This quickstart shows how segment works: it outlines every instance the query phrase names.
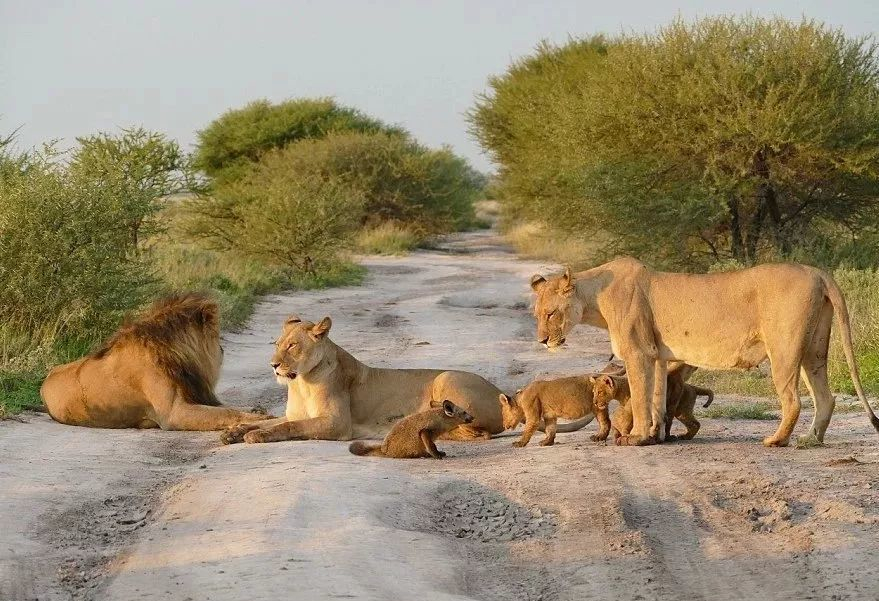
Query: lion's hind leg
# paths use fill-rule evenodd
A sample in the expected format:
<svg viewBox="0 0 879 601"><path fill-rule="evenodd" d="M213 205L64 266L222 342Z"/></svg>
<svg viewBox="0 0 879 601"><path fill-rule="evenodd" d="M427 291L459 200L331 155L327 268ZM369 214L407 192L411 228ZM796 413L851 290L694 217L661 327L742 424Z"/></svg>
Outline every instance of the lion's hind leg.
<svg viewBox="0 0 879 601"><path fill-rule="evenodd" d="M783 349L774 353L769 348L769 354L771 365L772 379L780 400L782 417L776 432L762 441L765 446L787 446L791 435L799 417L800 411L800 403L798 391L800 366L802 354L794 342L797 352L792 349Z"/></svg>
<svg viewBox="0 0 879 601"><path fill-rule="evenodd" d="M811 443L822 443L831 419L835 404L835 399L829 386L827 372L827 358L830 335L830 327L833 316L832 308L825 306L822 310L816 330L803 358L801 373L814 402L815 412L812 424L806 436L798 439L798 446L807 446Z"/></svg>

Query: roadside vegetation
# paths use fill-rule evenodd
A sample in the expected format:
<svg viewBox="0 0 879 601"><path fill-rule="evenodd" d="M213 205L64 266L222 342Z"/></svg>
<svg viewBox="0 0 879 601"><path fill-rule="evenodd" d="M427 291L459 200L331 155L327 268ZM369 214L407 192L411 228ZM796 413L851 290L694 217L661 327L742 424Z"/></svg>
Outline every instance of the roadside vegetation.
<svg viewBox="0 0 879 601"><path fill-rule="evenodd" d="M849 38L841 31L807 19L798 22L749 16L706 18L692 22L677 20L654 33L588 37L557 46L544 44L489 81L489 90L468 114L472 133L500 167L488 192L502 203L501 225L511 243L526 254L585 268L622 254L634 256L659 269L699 272L736 268L771 261L793 261L816 265L833 273L848 300L862 380L871 394L879 394L879 167L879 55L873 38ZM771 393L771 383L764 374L698 374L694 377L727 392ZM831 345L830 374L834 390L853 391L837 336Z"/></svg>
<svg viewBox="0 0 879 601"><path fill-rule="evenodd" d="M484 177L449 150L425 148L403 130L326 99L302 99L273 104L262 100L222 115L200 132L197 150L190 156L164 135L139 128L80 138L72 151L61 153L51 147L23 152L14 150L14 138L0 139L0 290L0 417L39 404L38 388L49 366L81 357L113 331L125 316L161 294L178 290L206 290L220 301L225 328L243 326L261 295L279 290L358 284L365 271L352 260L352 252L402 252L415 246L427 236L471 227L476 223L473 206L484 185Z"/></svg>

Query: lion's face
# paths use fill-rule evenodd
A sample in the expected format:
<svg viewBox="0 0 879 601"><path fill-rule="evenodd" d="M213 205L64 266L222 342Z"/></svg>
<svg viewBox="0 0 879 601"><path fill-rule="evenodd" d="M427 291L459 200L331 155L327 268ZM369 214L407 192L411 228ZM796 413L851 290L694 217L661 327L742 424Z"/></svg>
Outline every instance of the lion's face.
<svg viewBox="0 0 879 601"><path fill-rule="evenodd" d="M520 424L525 422L525 417L524 412L518 402L518 396L522 393L520 389L516 395L517 398L512 398L503 393L499 395L499 399L501 406L502 420L504 430L514 429Z"/></svg>
<svg viewBox="0 0 879 601"><path fill-rule="evenodd" d="M326 317L316 324L311 322L301 320L295 316L291 316L284 324L281 335L276 342L276 348L271 361L271 365L278 381L282 385L286 385L299 376L307 374L322 363L332 349L332 345L327 337L331 324L330 318Z"/></svg>
<svg viewBox="0 0 879 601"><path fill-rule="evenodd" d="M614 397L616 393L616 383L612 377L608 375L602 375L595 377L589 377L593 388L593 404L596 410L602 410L606 408Z"/></svg>
<svg viewBox="0 0 879 601"><path fill-rule="evenodd" d="M575 293L575 285L569 269L564 275L547 280L541 275L532 276L531 288L538 294L534 308L534 314L537 321L537 340L548 347L556 347L563 344L567 333L580 322L583 309Z"/></svg>

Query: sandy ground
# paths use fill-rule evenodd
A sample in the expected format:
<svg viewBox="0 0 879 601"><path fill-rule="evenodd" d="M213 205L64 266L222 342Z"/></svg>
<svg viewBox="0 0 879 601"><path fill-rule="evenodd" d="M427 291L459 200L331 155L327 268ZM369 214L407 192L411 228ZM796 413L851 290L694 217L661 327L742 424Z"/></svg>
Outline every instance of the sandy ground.
<svg viewBox="0 0 879 601"><path fill-rule="evenodd" d="M345 443L310 441L221 447L216 434L89 430L62 426L37 413L0 424L0 599L165 599L198 601L288 599L715 599L879 599L879 440L861 413L835 415L824 449L764 449L758 442L776 427L776 422L706 419L696 441L645 448L613 447L589 442L594 425L574 434L559 434L556 446L515 448L509 435L481 443L443 443L448 459L400 461L350 456ZM370 276L365 286L270 297L262 304L246 332L226 336L226 363L220 389L222 399L244 407L258 402L278 411L285 395L268 373L271 345L285 316L293 312L307 318L333 316L332 338L362 360L376 366L461 368L479 372L510 392L534 377L577 373L601 367L610 352L605 332L583 327L574 330L565 349L551 353L534 343L527 276L548 266L516 259L487 232L458 236L440 250L396 258L366 258ZM797 431L804 432L812 414L805 410Z"/></svg>

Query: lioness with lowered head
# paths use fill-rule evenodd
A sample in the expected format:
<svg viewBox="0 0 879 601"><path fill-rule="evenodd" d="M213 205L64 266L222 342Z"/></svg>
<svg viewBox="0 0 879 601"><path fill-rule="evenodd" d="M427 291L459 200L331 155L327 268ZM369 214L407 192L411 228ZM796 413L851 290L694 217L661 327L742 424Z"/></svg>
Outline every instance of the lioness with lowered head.
<svg viewBox="0 0 879 601"><path fill-rule="evenodd" d="M221 405L214 393L223 357L220 339L218 306L214 301L200 294L185 294L159 299L139 317L125 324L98 350L79 360L53 368L42 385L40 393L49 413L56 421L71 425L110 428L160 428L168 430L220 430L241 422L251 422L268 419L266 415L245 412Z"/></svg>
<svg viewBox="0 0 879 601"><path fill-rule="evenodd" d="M834 313L839 324L844 353L856 392L875 429L879 432L879 422L863 392L853 351L848 311L839 287L827 273L808 266L792 264L768 264L728 273L696 274L654 272L633 258L621 258L573 275L569 269L557 277L532 276L531 285L536 294L537 339L549 347L562 345L568 332L580 322L608 329L613 353L625 361L632 393L633 430L622 442L630 444L651 444L664 440L666 409L666 362L682 361L700 368L752 368L769 357L773 381L781 401L782 419L776 432L762 441L767 446L786 446L801 411L797 388L801 373L814 400L815 415L805 441L822 442L835 405L827 380L827 355Z"/></svg>
<svg viewBox="0 0 879 601"><path fill-rule="evenodd" d="M404 417L395 424L385 438L382 444L373 445L362 441L354 441L349 446L349 451L355 455L364 456L368 455L392 458L426 458L443 459L447 454L438 450L435 444L436 439L463 424L471 423L473 419L471 415L450 401L446 400L441 402L431 400L430 409Z"/></svg>
<svg viewBox="0 0 879 601"><path fill-rule="evenodd" d="M446 434L445 438L459 440L487 438L504 430L497 400L500 390L482 377L468 372L433 369L388 369L368 367L329 339L331 321L328 316L315 324L292 315L283 325L271 363L276 379L288 389L286 417L258 424L241 424L226 431L221 438L226 444L238 442L256 443L298 439L346 440L353 438L384 436L396 419L429 408L431 402L451 399L474 418L472 423L462 424Z"/></svg>

